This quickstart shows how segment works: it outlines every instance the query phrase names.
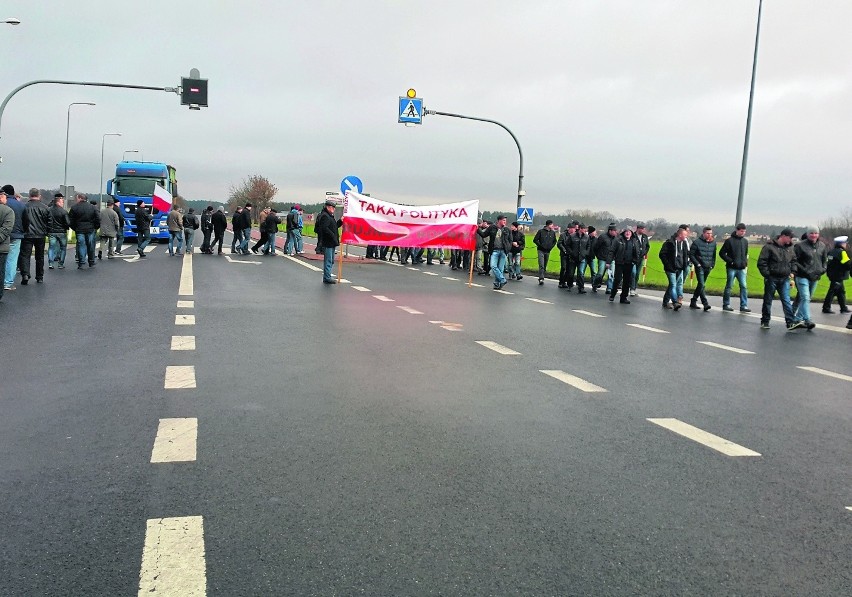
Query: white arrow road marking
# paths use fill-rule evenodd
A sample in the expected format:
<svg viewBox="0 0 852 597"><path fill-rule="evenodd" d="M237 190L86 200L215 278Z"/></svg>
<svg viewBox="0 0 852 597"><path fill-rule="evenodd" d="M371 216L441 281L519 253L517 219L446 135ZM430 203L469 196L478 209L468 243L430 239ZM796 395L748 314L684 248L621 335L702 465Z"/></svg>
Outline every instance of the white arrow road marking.
<svg viewBox="0 0 852 597"><path fill-rule="evenodd" d="M671 431L729 456L761 456L761 454L725 439L673 418L647 418L648 421Z"/></svg>

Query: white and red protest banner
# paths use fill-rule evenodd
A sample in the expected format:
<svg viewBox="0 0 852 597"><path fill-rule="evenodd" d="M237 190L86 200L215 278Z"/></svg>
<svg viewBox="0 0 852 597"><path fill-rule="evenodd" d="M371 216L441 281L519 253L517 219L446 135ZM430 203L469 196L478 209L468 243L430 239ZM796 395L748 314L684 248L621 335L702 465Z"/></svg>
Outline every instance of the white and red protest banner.
<svg viewBox="0 0 852 597"><path fill-rule="evenodd" d="M394 204L350 191L346 193L341 242L348 244L364 244L424 248L437 247L468 250L475 250L475 245L479 204L477 200L441 205L415 206Z"/></svg>

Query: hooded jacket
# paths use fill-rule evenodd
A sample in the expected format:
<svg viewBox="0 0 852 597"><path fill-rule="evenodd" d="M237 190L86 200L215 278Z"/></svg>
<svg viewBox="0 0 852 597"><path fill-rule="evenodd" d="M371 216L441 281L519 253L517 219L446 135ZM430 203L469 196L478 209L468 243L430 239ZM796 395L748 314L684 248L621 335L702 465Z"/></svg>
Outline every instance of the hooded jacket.
<svg viewBox="0 0 852 597"><path fill-rule="evenodd" d="M686 241L676 241L677 233L664 242L659 252L659 257L666 273L677 273L686 269L689 259Z"/></svg>

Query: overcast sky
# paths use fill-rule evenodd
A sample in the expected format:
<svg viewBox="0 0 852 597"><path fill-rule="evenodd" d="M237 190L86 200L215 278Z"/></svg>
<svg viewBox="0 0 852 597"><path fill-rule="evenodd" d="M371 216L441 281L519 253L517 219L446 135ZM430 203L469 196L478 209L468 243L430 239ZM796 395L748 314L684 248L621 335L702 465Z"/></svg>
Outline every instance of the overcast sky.
<svg viewBox="0 0 852 597"><path fill-rule="evenodd" d="M0 180L19 189L59 187L63 179L66 119L69 102L90 101L98 105L71 108L69 183L88 191L98 190L102 134L121 131L122 137L106 137L106 178L125 150L139 149L147 161L166 161L177 168L182 196L224 202L230 187L254 172L267 177L279 188L278 201L316 202L349 174L360 176L367 192L388 201L421 204L480 199L482 209L515 212L519 154L509 134L495 125L430 115L419 128L397 124L398 97L412 86L430 109L498 120L514 131L524 152L525 205L546 213L574 209L608 210L621 217L733 224L742 157L758 0L681 0L435 1L322 0L209 3L185 0L139 2L0 0L0 19L17 17L21 26L0 25L0 96L29 80L54 79L173 86L195 66L209 82L209 107L197 113L179 105L178 96L162 92L45 85L28 86L8 103L0 130ZM764 4L744 213L745 222L812 225L852 204L852 51L848 31L852 16L850 0L766 0Z"/></svg>

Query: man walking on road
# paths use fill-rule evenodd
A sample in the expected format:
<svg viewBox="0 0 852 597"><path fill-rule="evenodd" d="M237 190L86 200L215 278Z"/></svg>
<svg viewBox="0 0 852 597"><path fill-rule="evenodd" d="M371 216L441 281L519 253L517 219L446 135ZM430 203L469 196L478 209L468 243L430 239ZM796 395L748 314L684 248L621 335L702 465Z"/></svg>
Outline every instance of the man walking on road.
<svg viewBox="0 0 852 597"><path fill-rule="evenodd" d="M571 238L575 231L579 222L571 221L561 233L556 245L560 255L560 271L558 288L565 288L570 290L573 285L573 275L570 270L571 266L570 251Z"/></svg>
<svg viewBox="0 0 852 597"><path fill-rule="evenodd" d="M50 208L52 219L48 239L49 244L48 249L48 266L50 270L54 268L54 262L58 262L58 268L63 270L65 261L67 249L67 232L70 225L68 213L64 206L64 196L60 193L54 194L54 201Z"/></svg>
<svg viewBox="0 0 852 597"><path fill-rule="evenodd" d="M826 271L827 261L827 247L819 238L819 228L811 227L807 230L805 239L795 244L794 250L796 265L794 272L795 283L797 290L797 299L794 314L795 321L803 321L808 329L813 329L816 325L811 321L810 304L819 279Z"/></svg>
<svg viewBox="0 0 852 597"><path fill-rule="evenodd" d="M113 199L113 209L116 213L118 217L119 223L117 228L114 253L118 255L122 255L122 250L124 238L124 234L125 218L122 206L117 203Z"/></svg>
<svg viewBox="0 0 852 597"><path fill-rule="evenodd" d="M232 230L233 236L231 248L231 253L241 253L242 235L243 227L242 229L243 222L242 215L243 207L238 205L235 209L234 213L231 219Z"/></svg>
<svg viewBox="0 0 852 597"><path fill-rule="evenodd" d="M830 282L830 286L823 303L822 312L829 314L834 313L831 308L833 297L837 297L841 313L849 313L846 302L845 282L849 277L852 264L847 252L848 236L839 236L834 239L834 247L827 255L827 276Z"/></svg>
<svg viewBox="0 0 852 597"><path fill-rule="evenodd" d="M730 304L731 292L734 279L738 282L740 293L740 311L746 313L751 311L748 307L747 278L748 256L748 241L745 237L747 226L743 223L738 223L728 239L726 239L719 253L719 257L726 263L726 283L723 294L723 302L722 306L724 311L734 311Z"/></svg>
<svg viewBox="0 0 852 597"><path fill-rule="evenodd" d="M70 227L76 233L76 258L78 269L82 269L84 263L88 262L90 268L95 266L95 232L100 226L100 218L97 210L87 199L86 194L80 193L76 195L76 202L69 212Z"/></svg>
<svg viewBox="0 0 852 597"><path fill-rule="evenodd" d="M7 184L2 187L2 190L6 196L7 206L12 209L15 216L15 220L10 239L9 251L6 257L6 271L3 283L5 290L15 290L14 281L18 267L21 245L24 236L23 227L23 213L25 209L25 205L15 197L15 191L12 185Z"/></svg>
<svg viewBox="0 0 852 597"><path fill-rule="evenodd" d="M171 209L168 214L167 221L167 225L169 233L168 250L170 256L178 255L182 255L184 230L182 219L182 215L179 210L177 204L172 204Z"/></svg>
<svg viewBox="0 0 852 597"><path fill-rule="evenodd" d="M496 223L478 231L478 234L487 240L486 247L491 256L490 261L490 268L493 272L495 278L494 287L495 291L501 289L506 285L507 281L503 273L506 263L507 256L510 252L512 247L512 235L510 229L506 227L507 216L501 215L497 218Z"/></svg>
<svg viewBox="0 0 852 597"><path fill-rule="evenodd" d="M150 229L151 221L151 217L142 199L137 201L134 213L137 238L137 252L140 258L146 258L145 249L150 242L151 236Z"/></svg>
<svg viewBox="0 0 852 597"><path fill-rule="evenodd" d="M5 191L0 190L0 282L4 281L7 256L9 251L11 236L15 221L15 214L13 210L7 206L7 196ZM5 290L3 284L0 284L0 300Z"/></svg>
<svg viewBox="0 0 852 597"><path fill-rule="evenodd" d="M100 231L100 248L98 252L98 259L102 259L102 254L106 251L108 259L112 259L114 255L115 240L118 232L119 224L119 219L117 214L113 208L114 203L114 199L110 198L107 202L107 206L102 209L100 215L101 224Z"/></svg>
<svg viewBox="0 0 852 597"><path fill-rule="evenodd" d="M35 258L35 270L37 283L42 283L44 276L44 255L45 239L52 225L52 217L50 211L41 201L39 188L32 188L29 192L29 199L23 214L23 223L24 237L21 250L21 284L25 286L30 278L30 258L34 248Z"/></svg>
<svg viewBox="0 0 852 597"><path fill-rule="evenodd" d="M632 296L636 296L638 280L643 263L647 258L649 252L650 244L649 238L646 231L646 224L639 222L636 227L636 232L634 236L636 242L639 248L640 256L636 267L633 272L633 276L631 288L629 295Z"/></svg>
<svg viewBox="0 0 852 597"><path fill-rule="evenodd" d="M323 283L328 284L334 284L336 283L332 276L335 250L339 245L339 233L338 229L342 226L343 220L336 221L334 215L336 205L333 200L326 200L324 209L317 218L315 225L318 246L322 247L324 257L323 266Z"/></svg>
<svg viewBox="0 0 852 597"><path fill-rule="evenodd" d="M212 221L213 207L208 205L205 209L200 218L200 226L203 236L203 240L200 249L203 254L212 254L212 248L210 244L211 236L213 229Z"/></svg>
<svg viewBox="0 0 852 597"><path fill-rule="evenodd" d="M699 309L697 302L700 298L705 312L711 309L705 290L707 277L715 265L717 250L717 244L713 234L712 227L704 227L701 237L697 238L690 248L689 257L695 267L697 283L694 293L690 302L690 309Z"/></svg>
<svg viewBox="0 0 852 597"><path fill-rule="evenodd" d="M214 234L214 239L212 244L210 247L210 253L212 254L214 246L217 246L217 254L221 256L225 230L227 229L227 219L224 213L223 207L220 206L217 210L211 217Z"/></svg>
<svg viewBox="0 0 852 597"><path fill-rule="evenodd" d="M240 222L242 233L242 239L240 245L240 251L244 254L249 254L249 249L248 245L251 239L252 221L252 203L247 202L241 214Z"/></svg>
<svg viewBox="0 0 852 597"><path fill-rule="evenodd" d="M533 242L537 248L538 262L538 275L539 285L543 285L550 253L557 243L556 234L553 228L553 220L547 220L542 228L537 231L534 237Z"/></svg>
<svg viewBox="0 0 852 597"><path fill-rule="evenodd" d="M796 321L792 308L789 291L790 280L796 268L796 257L791 243L793 234L790 229L784 229L778 236L764 245L759 255L757 263L758 270L764 279L764 289L761 319L761 329L768 329L771 318L771 308L775 293L777 292L782 305L785 320L788 331L807 326L803 321Z"/></svg>
<svg viewBox="0 0 852 597"><path fill-rule="evenodd" d="M677 311L683 306L679 299L682 294L684 272L689 259L687 244L685 239L688 232L685 225L681 225L675 234L664 242L659 252L659 257L663 265L668 281L668 286L663 297L663 308Z"/></svg>

